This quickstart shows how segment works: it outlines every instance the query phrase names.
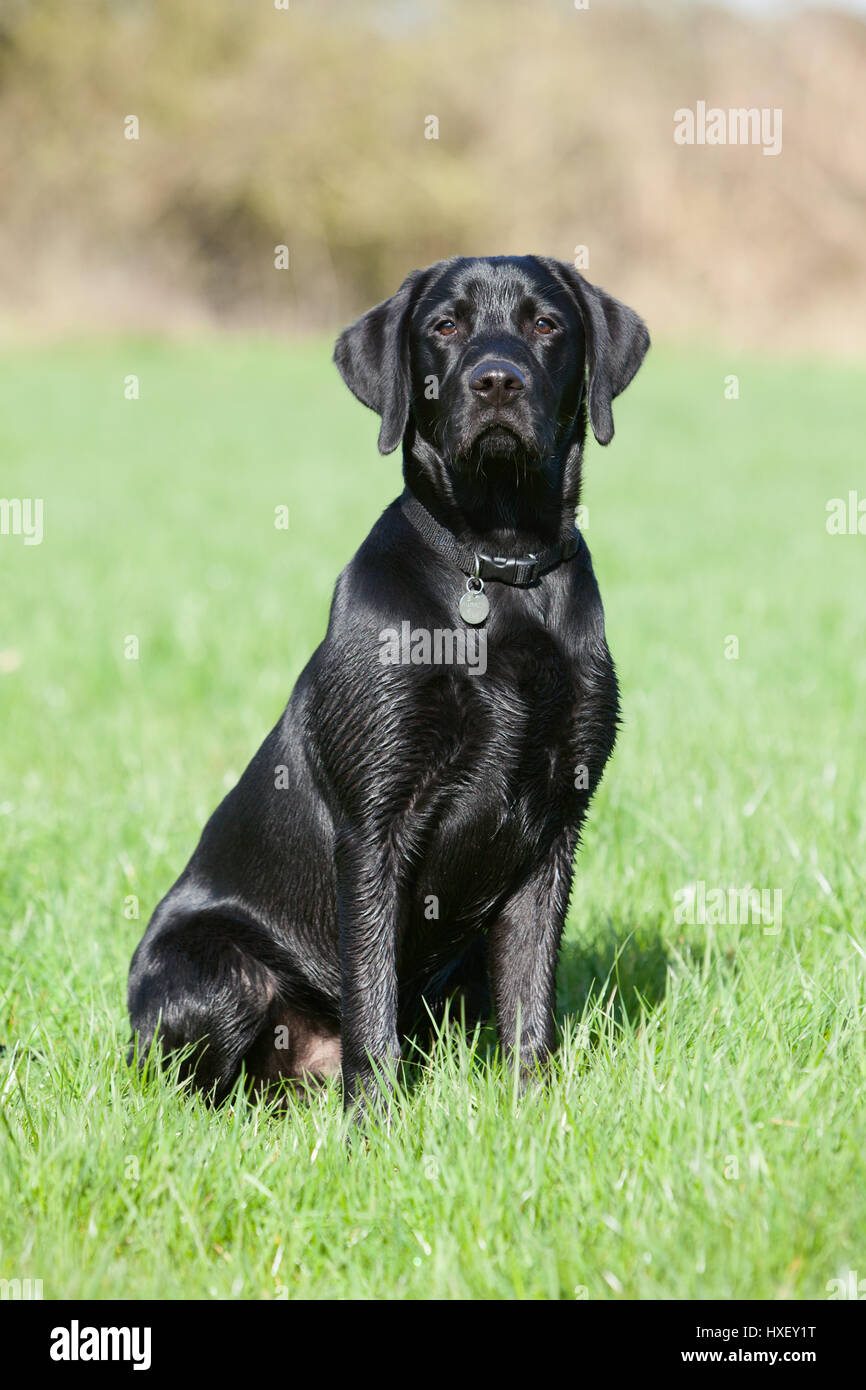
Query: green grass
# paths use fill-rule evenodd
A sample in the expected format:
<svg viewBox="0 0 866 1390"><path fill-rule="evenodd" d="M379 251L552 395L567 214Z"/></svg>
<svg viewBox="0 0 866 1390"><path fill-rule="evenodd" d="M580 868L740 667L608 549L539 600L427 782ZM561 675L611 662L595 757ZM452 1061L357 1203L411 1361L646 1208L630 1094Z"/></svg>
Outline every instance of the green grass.
<svg viewBox="0 0 866 1390"><path fill-rule="evenodd" d="M340 386L325 347L236 342L175 346L125 341L16 351L0 361L1 494L45 499L45 538L39 547L0 536L0 707L2 711L0 1017L0 1278L42 1278L45 1297L825 1298L828 1280L866 1269L866 1119L864 1115L866 536L827 535L826 500L862 489L863 369L814 363L777 363L656 351L616 409L616 444L587 450L588 531L623 690L624 727L585 835L559 977L563 1046L547 1093L518 1100L486 1037L467 1042L456 1029L416 1071L391 1129L348 1158L337 1093L281 1116L242 1103L213 1113L161 1077L133 1080L125 1067L125 972L151 909L185 863L205 818L271 727L324 627L333 580L398 486L398 461L375 453L376 422ZM675 893L695 881L781 890L781 927L678 924ZM724 400L723 380L739 374L740 400ZM140 375L140 400L123 398L127 374ZM288 533L272 524L279 504L291 508ZM139 660L123 656L128 635L139 638Z"/></svg>

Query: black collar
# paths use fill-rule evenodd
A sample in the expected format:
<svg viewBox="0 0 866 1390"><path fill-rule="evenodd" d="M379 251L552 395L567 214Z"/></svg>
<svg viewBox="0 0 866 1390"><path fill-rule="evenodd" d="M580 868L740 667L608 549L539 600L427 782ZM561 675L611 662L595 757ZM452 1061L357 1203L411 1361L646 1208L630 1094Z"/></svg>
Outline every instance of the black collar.
<svg viewBox="0 0 866 1390"><path fill-rule="evenodd" d="M404 515L425 540L454 562L465 575L485 581L498 581L509 585L522 587L534 584L543 573L574 557L586 545L577 527L567 539L540 552L518 557L491 556L460 545L452 532L439 524L423 504L407 489L399 500Z"/></svg>

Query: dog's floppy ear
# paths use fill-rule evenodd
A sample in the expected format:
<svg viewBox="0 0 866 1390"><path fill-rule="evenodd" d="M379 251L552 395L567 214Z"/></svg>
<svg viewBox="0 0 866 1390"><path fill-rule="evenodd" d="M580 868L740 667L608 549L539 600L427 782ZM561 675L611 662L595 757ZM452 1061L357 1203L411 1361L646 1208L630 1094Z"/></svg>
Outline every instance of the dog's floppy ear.
<svg viewBox="0 0 866 1390"><path fill-rule="evenodd" d="M603 445L609 444L614 434L612 402L628 385L639 368L650 345L649 333L642 319L629 307L587 281L567 263L547 260L546 265L555 271L575 301L583 323L586 345L589 419L596 439Z"/></svg>
<svg viewBox="0 0 866 1390"><path fill-rule="evenodd" d="M340 334L335 347L334 360L344 380L356 397L380 415L382 420L377 447L383 455L392 452L401 441L408 420L410 401L408 314L414 290L424 272L415 270L409 275L395 294L366 313Z"/></svg>

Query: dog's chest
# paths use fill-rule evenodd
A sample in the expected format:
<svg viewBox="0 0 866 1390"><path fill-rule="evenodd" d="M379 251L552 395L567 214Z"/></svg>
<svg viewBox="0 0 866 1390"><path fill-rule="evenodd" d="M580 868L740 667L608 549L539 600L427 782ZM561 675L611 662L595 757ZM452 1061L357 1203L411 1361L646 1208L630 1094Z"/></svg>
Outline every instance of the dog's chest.
<svg viewBox="0 0 866 1390"><path fill-rule="evenodd" d="M485 675L463 675L443 684L438 711L431 713L432 726L442 731L441 762L417 808L419 812L436 807L428 823L425 863L434 878L447 873L454 895L493 897L504 889L507 880L545 853L575 816L581 789L587 786L582 770L587 758L582 733L583 691L578 671L562 646L544 633L529 632L525 642L510 644L500 651L489 650Z"/></svg>
<svg viewBox="0 0 866 1390"><path fill-rule="evenodd" d="M438 708L428 708L428 718L439 742L441 761L414 803L406 840L413 850L413 905L410 910L414 947L425 960L435 960L492 923L500 907L530 872L542 864L566 829L579 823L582 791L581 687L569 658L551 641L509 646L505 660L490 653L485 677L456 677L443 684Z"/></svg>

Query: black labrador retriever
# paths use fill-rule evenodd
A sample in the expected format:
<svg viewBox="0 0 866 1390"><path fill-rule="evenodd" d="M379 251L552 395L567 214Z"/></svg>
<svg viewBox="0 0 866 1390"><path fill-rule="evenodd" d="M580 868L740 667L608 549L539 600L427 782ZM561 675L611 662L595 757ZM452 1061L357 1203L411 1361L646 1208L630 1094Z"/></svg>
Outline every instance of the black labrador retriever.
<svg viewBox="0 0 866 1390"><path fill-rule="evenodd" d="M530 1074L555 1048L555 972L581 825L614 743L618 718L617 681L605 638L602 607L586 546L575 527L587 417L600 444L613 438L612 400L630 383L650 344L639 316L564 264L541 256L447 260L411 274L396 293L340 334L335 361L353 394L381 416L380 451L403 445L405 492L387 508L337 581L326 636L301 675L283 715L239 781L210 818L187 868L156 910L132 960L128 1000L142 1058L157 1034L168 1052L187 1047L186 1074L218 1101L231 1091L242 1071L255 1086L342 1072L346 1104L364 1106L388 1097L404 1037L458 994L470 1022L494 1009L501 1049Z"/></svg>

